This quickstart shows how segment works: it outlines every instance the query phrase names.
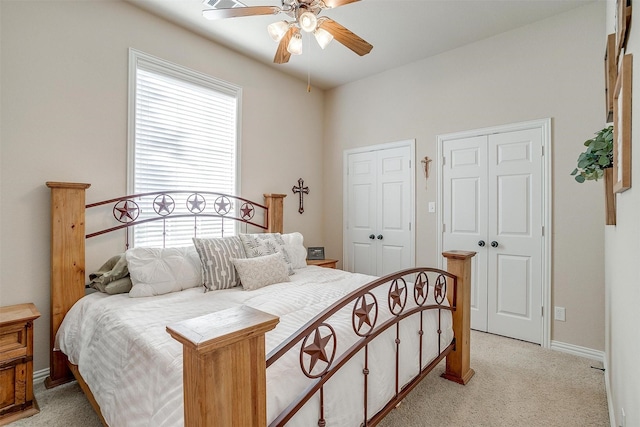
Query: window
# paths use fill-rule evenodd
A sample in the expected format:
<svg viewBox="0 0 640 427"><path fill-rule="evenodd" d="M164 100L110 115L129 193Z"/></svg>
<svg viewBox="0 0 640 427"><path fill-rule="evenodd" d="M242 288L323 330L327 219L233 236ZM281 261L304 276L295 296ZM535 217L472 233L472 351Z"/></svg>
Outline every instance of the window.
<svg viewBox="0 0 640 427"><path fill-rule="evenodd" d="M132 194L172 190L209 191L237 195L239 124L241 89L237 87L205 75L130 49L130 90L129 153L128 190ZM210 218L188 218L149 222L135 227L132 246L182 246L191 244L195 225L198 235L215 236L235 234L235 221ZM153 198L141 198L138 202L140 209L139 219L158 217L153 208ZM176 199L174 215L188 212L185 201Z"/></svg>

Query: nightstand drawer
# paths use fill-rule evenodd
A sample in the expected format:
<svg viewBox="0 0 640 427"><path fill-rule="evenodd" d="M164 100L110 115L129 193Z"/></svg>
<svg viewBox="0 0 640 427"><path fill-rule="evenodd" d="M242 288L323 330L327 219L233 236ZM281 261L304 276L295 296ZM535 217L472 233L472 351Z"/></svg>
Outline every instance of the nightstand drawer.
<svg viewBox="0 0 640 427"><path fill-rule="evenodd" d="M25 322L0 327L0 361L11 359L27 355L27 328L31 326L31 322Z"/></svg>
<svg viewBox="0 0 640 427"><path fill-rule="evenodd" d="M26 391L26 370L27 365L24 362L13 366L5 367L0 368L0 415L2 415L20 410L27 400Z"/></svg>
<svg viewBox="0 0 640 427"><path fill-rule="evenodd" d="M19 419L35 414L39 411L33 392L33 321L41 315L35 306L31 303L0 307L0 427Z"/></svg>

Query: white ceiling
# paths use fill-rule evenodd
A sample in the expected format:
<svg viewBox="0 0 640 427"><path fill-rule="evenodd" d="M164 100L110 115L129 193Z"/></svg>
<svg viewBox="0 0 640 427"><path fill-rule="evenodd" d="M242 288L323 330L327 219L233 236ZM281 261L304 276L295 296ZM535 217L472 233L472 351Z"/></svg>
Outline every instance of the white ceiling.
<svg viewBox="0 0 640 427"><path fill-rule="evenodd" d="M256 16L210 21L202 17L203 4L201 0L127 0L139 7L192 30L216 42L305 81L310 71L312 86L328 89L456 48L593 2L598 0L363 0L322 12L374 45L373 51L362 58L335 41L323 51L309 34L304 34L303 55L292 57L288 64L278 65L272 63L277 46L266 31L267 24L289 18L285 15ZM281 0L241 0L248 6L281 6Z"/></svg>

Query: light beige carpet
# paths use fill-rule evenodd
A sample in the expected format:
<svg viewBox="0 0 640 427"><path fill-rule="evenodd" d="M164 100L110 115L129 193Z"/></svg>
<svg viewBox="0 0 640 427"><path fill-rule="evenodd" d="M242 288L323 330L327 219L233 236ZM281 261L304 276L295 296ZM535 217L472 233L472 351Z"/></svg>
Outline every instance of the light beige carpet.
<svg viewBox="0 0 640 427"><path fill-rule="evenodd" d="M523 426L527 427L560 426L565 427L608 426L609 422L603 372L592 367L602 365L590 360L542 348L528 343L473 331L472 335L471 364L476 373L468 385L462 386L438 377L445 370L443 361L405 400L399 407L388 415L381 425L385 427L450 426ZM76 383L72 383L47 391L42 384L36 384L35 391L41 412L35 416L18 421L10 426L57 427L100 427L100 422Z"/></svg>

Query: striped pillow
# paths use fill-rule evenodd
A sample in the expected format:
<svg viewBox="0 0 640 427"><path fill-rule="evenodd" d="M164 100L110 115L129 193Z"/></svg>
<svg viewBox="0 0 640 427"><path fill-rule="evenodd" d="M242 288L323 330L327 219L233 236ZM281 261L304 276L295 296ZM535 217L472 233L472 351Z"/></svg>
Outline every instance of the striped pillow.
<svg viewBox="0 0 640 427"><path fill-rule="evenodd" d="M246 258L242 242L238 236L232 236L230 237L205 239L197 238L193 238L194 244L200 258L202 266L202 279L205 290L218 290L231 288L240 285L240 279L230 258Z"/></svg>

